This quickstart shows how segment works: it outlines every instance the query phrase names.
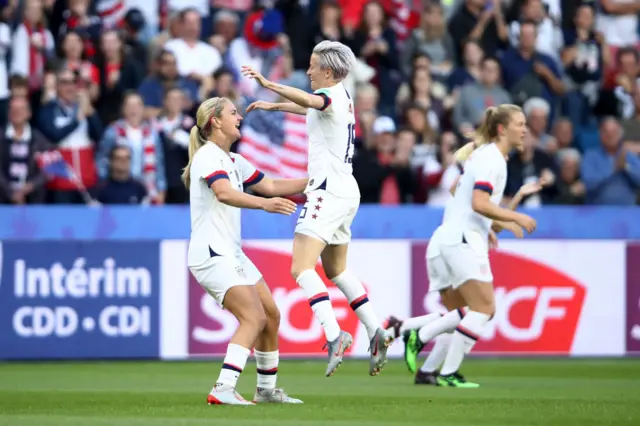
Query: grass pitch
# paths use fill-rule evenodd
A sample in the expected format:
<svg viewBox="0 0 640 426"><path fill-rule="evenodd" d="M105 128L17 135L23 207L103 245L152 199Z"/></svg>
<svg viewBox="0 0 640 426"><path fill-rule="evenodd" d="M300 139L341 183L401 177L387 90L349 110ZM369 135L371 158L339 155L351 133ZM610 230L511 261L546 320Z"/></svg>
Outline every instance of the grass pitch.
<svg viewBox="0 0 640 426"><path fill-rule="evenodd" d="M453 389L417 386L401 361L392 361L377 378L367 376L368 362L348 359L331 379L323 377L325 363L318 361L282 361L280 369L279 383L287 392L306 401L302 406L211 407L206 405L206 396L218 373L220 362L140 362L0 364L0 426L180 426L193 425L306 426L327 425L334 426L451 425L524 426L529 425L562 426L640 425L640 360L474 360L467 361L463 372L469 379L481 383L481 389ZM240 380L239 389L246 398L252 398L255 385L255 366L250 362Z"/></svg>

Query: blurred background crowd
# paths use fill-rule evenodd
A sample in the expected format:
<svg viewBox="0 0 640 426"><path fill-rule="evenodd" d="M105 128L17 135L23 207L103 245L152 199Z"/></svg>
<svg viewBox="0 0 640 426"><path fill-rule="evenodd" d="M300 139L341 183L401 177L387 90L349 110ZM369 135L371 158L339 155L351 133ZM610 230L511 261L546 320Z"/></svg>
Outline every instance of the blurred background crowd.
<svg viewBox="0 0 640 426"><path fill-rule="evenodd" d="M522 201L527 208L550 204L637 205L640 181L640 0L266 0L0 0L0 204L50 203L156 204L189 202L179 177L187 160L188 135L198 103L209 96L228 96L242 112L253 99L278 101L238 73L242 65L252 65L270 79L308 90L306 71L313 46L323 39L339 40L351 47L359 60L345 83L356 102L357 140L353 165L364 203L443 205L459 171L451 157L482 118L484 109L504 102L522 105L530 127L523 152L514 154L508 163L507 195L513 195L522 184L544 177L551 183L540 193ZM306 140L304 118L283 113L258 111L244 117L242 139L234 148L267 173L277 177L305 176ZM65 172L48 172L41 159L56 150L65 164Z"/></svg>

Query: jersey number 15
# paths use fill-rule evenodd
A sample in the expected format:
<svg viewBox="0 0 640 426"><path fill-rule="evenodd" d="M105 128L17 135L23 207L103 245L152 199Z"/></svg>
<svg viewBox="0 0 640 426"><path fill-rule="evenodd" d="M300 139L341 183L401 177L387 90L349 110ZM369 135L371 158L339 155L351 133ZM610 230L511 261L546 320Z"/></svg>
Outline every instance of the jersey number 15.
<svg viewBox="0 0 640 426"><path fill-rule="evenodd" d="M355 130L355 123L348 123L348 141L344 161L346 163L352 163L352 160L354 148L353 149L354 144L356 131Z"/></svg>

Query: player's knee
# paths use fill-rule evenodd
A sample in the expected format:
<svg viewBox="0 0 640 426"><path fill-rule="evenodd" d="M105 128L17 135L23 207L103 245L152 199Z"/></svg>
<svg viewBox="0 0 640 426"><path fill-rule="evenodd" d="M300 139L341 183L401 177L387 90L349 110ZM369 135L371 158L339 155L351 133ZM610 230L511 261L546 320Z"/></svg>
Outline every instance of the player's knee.
<svg viewBox="0 0 640 426"><path fill-rule="evenodd" d="M245 319L245 322L249 324L251 328L261 333L265 328L267 324L267 316L263 310L257 310Z"/></svg>
<svg viewBox="0 0 640 426"><path fill-rule="evenodd" d="M268 313L266 320L266 329L272 332L276 332L278 331L281 319L281 315L280 310L276 308L276 309Z"/></svg>

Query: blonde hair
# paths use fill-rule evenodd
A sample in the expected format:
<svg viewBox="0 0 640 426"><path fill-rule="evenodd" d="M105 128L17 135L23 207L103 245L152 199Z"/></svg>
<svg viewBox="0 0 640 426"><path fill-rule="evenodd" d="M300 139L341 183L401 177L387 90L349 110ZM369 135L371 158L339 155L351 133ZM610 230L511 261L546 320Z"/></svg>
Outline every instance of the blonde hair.
<svg viewBox="0 0 640 426"><path fill-rule="evenodd" d="M498 125L507 126L510 122L512 114L516 112L523 112L519 106L511 104L501 104L500 106L487 108L481 124L477 130L469 135L465 135L473 140L457 150L454 155L455 161L461 166L476 149L484 145L493 141L498 135Z"/></svg>
<svg viewBox="0 0 640 426"><path fill-rule="evenodd" d="M196 125L191 128L188 149L188 163L183 170L182 179L187 189L190 187L190 170L195 153L203 146L205 145L212 132L211 125L211 118L220 118L225 105L228 100L222 97L214 97L206 100L201 103L196 114Z"/></svg>

